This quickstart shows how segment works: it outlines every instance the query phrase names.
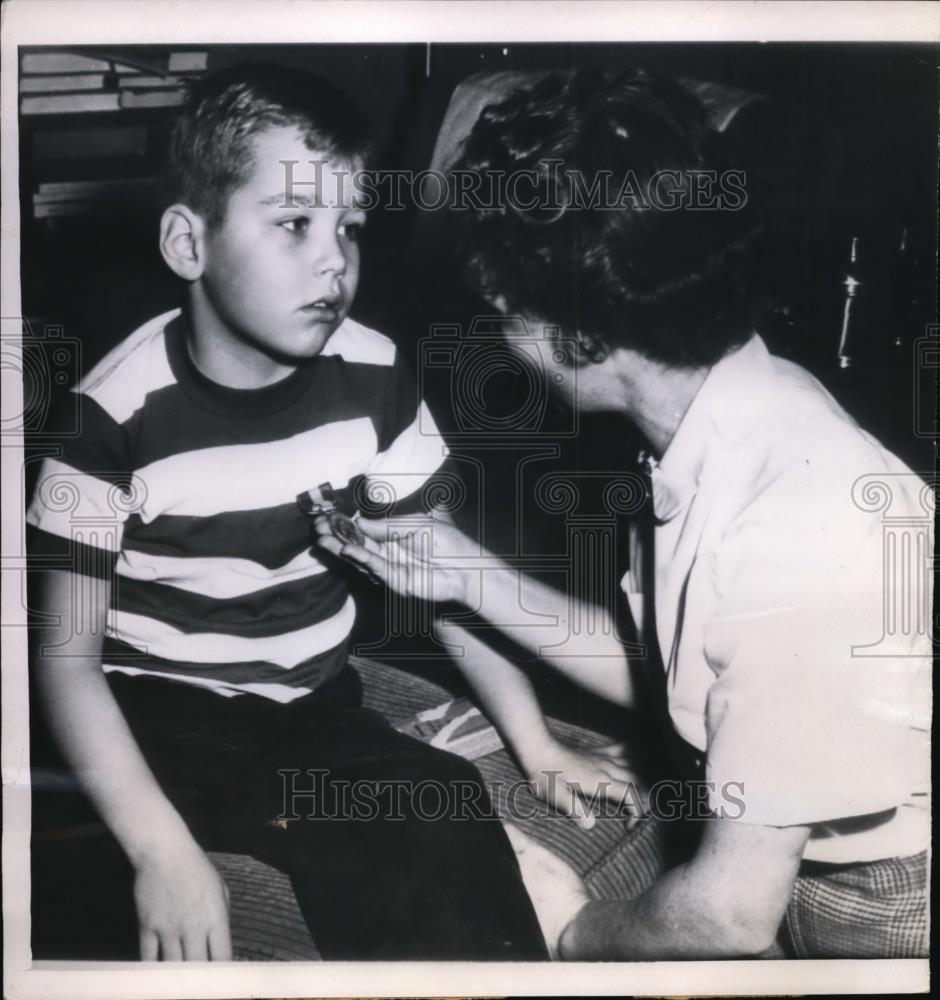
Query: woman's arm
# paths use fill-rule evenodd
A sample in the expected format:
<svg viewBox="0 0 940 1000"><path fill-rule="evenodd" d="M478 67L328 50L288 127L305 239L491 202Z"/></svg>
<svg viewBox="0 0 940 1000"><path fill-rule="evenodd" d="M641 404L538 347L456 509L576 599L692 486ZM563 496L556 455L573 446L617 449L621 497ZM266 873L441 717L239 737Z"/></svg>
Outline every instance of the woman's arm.
<svg viewBox="0 0 940 1000"><path fill-rule="evenodd" d="M787 907L809 833L809 826L771 827L718 818L707 820L701 844L693 859L669 871L638 897L628 901L592 901L585 904L561 934L559 949L561 958L572 960L646 960L729 958L759 955L773 944Z"/></svg>
<svg viewBox="0 0 940 1000"><path fill-rule="evenodd" d="M481 550L449 522L434 518L427 537L427 517L415 522L416 528L409 534L407 518L397 521L392 538L385 521L358 520L367 541L364 546L336 539L324 517L316 521L319 544L329 552L365 566L398 593L426 600L458 602L498 628L509 638L586 689L618 705L633 707L636 701L626 654L613 626L609 609L594 608L511 567L505 560ZM573 628L573 620L589 620L590 616L600 617L599 626L589 631ZM421 539L415 535L418 527L423 529ZM564 644L564 656L555 651Z"/></svg>

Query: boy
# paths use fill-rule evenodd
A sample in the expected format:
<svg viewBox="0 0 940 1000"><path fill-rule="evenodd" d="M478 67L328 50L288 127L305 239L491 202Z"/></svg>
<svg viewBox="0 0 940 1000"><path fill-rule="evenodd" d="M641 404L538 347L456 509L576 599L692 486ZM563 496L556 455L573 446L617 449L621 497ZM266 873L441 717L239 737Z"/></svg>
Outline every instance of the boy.
<svg viewBox="0 0 940 1000"><path fill-rule="evenodd" d="M34 890L34 953L39 957L129 958L95 923L96 897L124 873L135 904L140 956L146 960L230 959L226 888L204 852L212 849L250 854L287 871L316 944L324 958L531 959L544 957L544 945L511 848L497 822L426 820L405 795L398 798L399 813L360 822L343 821L342 783L438 783L445 788L471 783L486 800L474 767L402 736L361 704L358 679L345 660L355 610L342 575L312 554L309 526L296 497L328 481L346 508L363 476L404 484L401 503L414 506L446 452L421 407L391 341L348 318L359 273L358 236L366 217L350 197L349 173L364 166L365 134L361 117L340 91L307 73L273 66L234 67L195 84L171 137L160 245L163 259L186 286L186 307L149 321L111 352L76 388L82 405L81 432L45 465L27 518L35 533L33 552L69 552L74 570L49 572L42 608L59 621L39 635L36 678L54 733L125 858L96 869L105 886L68 890L79 874L96 875L90 855L60 888L61 917L91 941L89 954L70 941L68 954L42 955L42 908L54 902ZM311 769L326 775L317 798L285 798L284 770L299 772L293 790L309 793ZM111 522L108 530L79 537L72 529L88 514ZM54 498L67 482L78 504L64 511Z"/></svg>
<svg viewBox="0 0 940 1000"><path fill-rule="evenodd" d="M644 707L661 721L677 775L707 790L710 810L693 850L630 900L589 900L573 872L555 859L551 887L540 894L549 947L568 960L651 960L768 955L802 957L920 957L927 953L926 873L929 826L930 607L931 500L928 486L854 422L806 370L770 354L753 326L754 294L746 276L762 229L750 206L700 211L695 183L724 162L699 102L677 86L637 70L612 79L590 72L555 73L483 110L454 169L503 176L533 174L553 184L551 219L510 205L473 212L464 244L468 275L496 308L528 320L528 336L515 339L522 359L542 351L541 373L572 408L620 414L649 442L647 524L631 524L630 570L621 583L647 651L644 686L637 686L612 628L568 635L572 612L563 596L488 557L486 573L450 564L438 554L479 555L450 525L439 524L431 561L404 543L388 547L383 523L363 522L366 547L340 543L319 524L324 549L353 557L408 593L459 602L595 693L622 705ZM473 632L452 624L444 632L465 649L464 668L522 760L554 759L533 692L522 672ZM578 203L577 187L599 177L634 178L633 189L648 194L668 180L673 206L665 212L624 201L595 208ZM872 655L890 595L910 598L890 646ZM880 515L889 506L908 572L888 581L889 556ZM542 326L576 341L574 359L546 344ZM532 615L532 622L505 625L513 601ZM677 819L675 792L653 812Z"/></svg>

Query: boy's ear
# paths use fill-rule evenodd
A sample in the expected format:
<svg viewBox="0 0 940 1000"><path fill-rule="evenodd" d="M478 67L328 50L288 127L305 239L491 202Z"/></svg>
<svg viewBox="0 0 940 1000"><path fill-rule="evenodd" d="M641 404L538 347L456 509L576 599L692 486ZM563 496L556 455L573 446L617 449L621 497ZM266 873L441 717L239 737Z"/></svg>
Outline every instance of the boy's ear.
<svg viewBox="0 0 940 1000"><path fill-rule="evenodd" d="M173 204L163 212L160 223L159 246L164 260L175 274L187 281L196 281L201 277L205 264L205 247L204 243L205 223L203 219L183 204Z"/></svg>

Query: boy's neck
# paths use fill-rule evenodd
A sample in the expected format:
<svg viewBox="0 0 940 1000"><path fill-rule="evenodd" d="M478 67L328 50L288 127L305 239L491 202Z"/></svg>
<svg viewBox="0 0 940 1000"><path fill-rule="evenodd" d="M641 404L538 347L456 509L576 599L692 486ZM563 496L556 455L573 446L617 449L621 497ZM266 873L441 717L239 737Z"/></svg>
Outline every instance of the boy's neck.
<svg viewBox="0 0 940 1000"><path fill-rule="evenodd" d="M298 364L276 359L251 346L224 322L206 297L204 290L197 281L190 289L188 336L186 346L191 360L200 373L216 384L234 389L256 389L271 385L283 380L297 370Z"/></svg>

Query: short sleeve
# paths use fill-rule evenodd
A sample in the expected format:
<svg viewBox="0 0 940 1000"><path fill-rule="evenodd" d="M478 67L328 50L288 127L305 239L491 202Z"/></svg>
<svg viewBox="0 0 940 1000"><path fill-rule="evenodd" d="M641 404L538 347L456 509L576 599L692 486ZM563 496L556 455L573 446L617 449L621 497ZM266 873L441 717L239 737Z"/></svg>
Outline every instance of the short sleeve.
<svg viewBox="0 0 940 1000"><path fill-rule="evenodd" d="M878 517L850 503L851 480L820 484L810 472L778 481L731 526L718 549L716 577L720 597L717 614L704 624L704 654L716 676L707 696L706 715L708 781L714 782L716 805L729 781L739 784L745 806L741 821L778 826L819 823L880 812L900 805L909 793L914 772L924 764L925 724L929 714L929 659L916 655L866 656L862 647L881 634L884 606L882 533Z"/></svg>
<svg viewBox="0 0 940 1000"><path fill-rule="evenodd" d="M429 510L459 488L456 475L448 458L448 448L426 403L421 397L416 383L399 350L390 370L384 404L377 429L378 451L366 471L366 495L371 505L393 514L405 514Z"/></svg>
<svg viewBox="0 0 940 1000"><path fill-rule="evenodd" d="M34 565L68 569L79 574L106 578L110 576L122 544L124 525L134 506L134 483L123 429L92 397L75 392L71 407L64 407L55 421L60 433L56 455L44 458L26 515L30 557Z"/></svg>

